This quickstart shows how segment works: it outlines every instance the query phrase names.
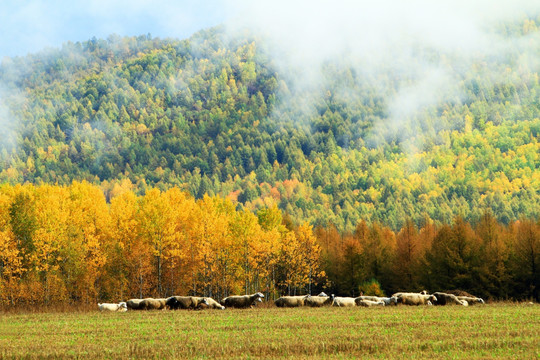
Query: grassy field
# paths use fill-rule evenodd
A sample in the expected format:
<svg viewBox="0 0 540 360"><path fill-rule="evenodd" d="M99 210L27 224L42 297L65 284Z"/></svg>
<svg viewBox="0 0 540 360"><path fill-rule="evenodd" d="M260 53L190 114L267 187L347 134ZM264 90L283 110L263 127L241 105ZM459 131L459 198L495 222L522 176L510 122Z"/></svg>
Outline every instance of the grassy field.
<svg viewBox="0 0 540 360"><path fill-rule="evenodd" d="M7 358L223 358L408 358L512 358L531 359L540 357L540 305L489 304L484 306L465 307L408 307L404 306L379 308L296 308L292 309L264 308L239 310L173 311L153 311L117 313L102 313L95 311L24 313L0 313L0 358Z"/></svg>

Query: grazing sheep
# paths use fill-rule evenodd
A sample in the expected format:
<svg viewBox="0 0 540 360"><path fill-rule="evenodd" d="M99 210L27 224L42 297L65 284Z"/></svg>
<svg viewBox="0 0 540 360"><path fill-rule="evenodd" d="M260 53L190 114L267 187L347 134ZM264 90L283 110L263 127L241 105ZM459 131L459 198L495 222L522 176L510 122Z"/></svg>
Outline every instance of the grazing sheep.
<svg viewBox="0 0 540 360"><path fill-rule="evenodd" d="M98 303L98 307L100 311L101 311L124 312L128 310L126 302L121 302L117 304L115 303Z"/></svg>
<svg viewBox="0 0 540 360"><path fill-rule="evenodd" d="M305 304L306 306L315 307L321 307L327 305L332 305L332 303L334 299L334 295L328 296L325 294L323 297L320 293L318 296L313 296L309 295L305 297Z"/></svg>
<svg viewBox="0 0 540 360"><path fill-rule="evenodd" d="M355 300L356 306L370 307L375 306L384 306L386 305L384 301L375 301L364 299L359 298L361 297L356 297Z"/></svg>
<svg viewBox="0 0 540 360"><path fill-rule="evenodd" d="M434 295L437 297L437 301L435 305L443 305L441 306L448 305L457 305L466 306L465 304L454 295L441 292L436 292L432 295Z"/></svg>
<svg viewBox="0 0 540 360"><path fill-rule="evenodd" d="M246 308L251 307L257 302L262 302L262 298L264 298L264 294L258 293L250 295L238 296L230 296L225 298L220 301L221 305L228 307L241 308Z"/></svg>
<svg viewBox="0 0 540 360"><path fill-rule="evenodd" d="M332 304L332 306L343 307L352 307L356 306L355 298L349 297L334 297Z"/></svg>
<svg viewBox="0 0 540 360"><path fill-rule="evenodd" d="M462 296L457 296L457 298L461 301L467 301L469 305L484 304L485 304L484 300L480 298L476 297Z"/></svg>
<svg viewBox="0 0 540 360"><path fill-rule="evenodd" d="M386 306L389 306L393 304L393 305L397 305L398 302L397 297L383 297L379 299L384 302Z"/></svg>
<svg viewBox="0 0 540 360"><path fill-rule="evenodd" d="M225 307L218 303L218 302L211 298L203 298L200 304L199 304L202 308L203 306L210 309L219 309L224 310L225 308Z"/></svg>
<svg viewBox="0 0 540 360"><path fill-rule="evenodd" d="M204 298L203 297L185 296L173 296L166 299L166 306L171 309L175 310L180 309L197 309L202 302Z"/></svg>
<svg viewBox="0 0 540 360"><path fill-rule="evenodd" d="M397 301L405 305L413 305L417 306L422 305L430 305L430 303L437 302L438 298L433 295L426 295L418 293L398 293L397 297Z"/></svg>
<svg viewBox="0 0 540 360"><path fill-rule="evenodd" d="M278 307L297 307L304 306L305 304L305 299L308 297L305 295L303 296L283 296L275 300L275 305Z"/></svg>
<svg viewBox="0 0 540 360"><path fill-rule="evenodd" d="M397 297L393 296L391 297L387 297L367 296L360 296L355 299L363 300L367 300L376 302L380 302L380 301L384 302L386 306L392 305L397 305Z"/></svg>
<svg viewBox="0 0 540 360"><path fill-rule="evenodd" d="M141 304L144 299L130 299L125 303L127 304L127 308L131 310L142 310L141 305Z"/></svg>
<svg viewBox="0 0 540 360"><path fill-rule="evenodd" d="M142 300L139 306L143 310L160 310L165 309L167 299L163 298L154 299L152 298L149 298Z"/></svg>

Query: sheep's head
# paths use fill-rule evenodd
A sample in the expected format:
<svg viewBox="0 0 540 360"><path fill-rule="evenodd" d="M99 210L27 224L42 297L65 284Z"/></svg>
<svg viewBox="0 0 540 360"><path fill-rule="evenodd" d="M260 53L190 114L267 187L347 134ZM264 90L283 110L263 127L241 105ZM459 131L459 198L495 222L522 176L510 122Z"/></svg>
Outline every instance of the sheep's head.
<svg viewBox="0 0 540 360"><path fill-rule="evenodd" d="M485 304L484 300L480 298L477 298L476 301L482 304Z"/></svg>
<svg viewBox="0 0 540 360"><path fill-rule="evenodd" d="M170 297L166 299L165 303L167 306L174 307L178 305L179 301L174 297Z"/></svg>
<svg viewBox="0 0 540 360"><path fill-rule="evenodd" d="M437 302L438 301L436 297L434 296L436 295L431 295L428 300L433 302Z"/></svg>
<svg viewBox="0 0 540 360"><path fill-rule="evenodd" d="M259 291L256 295L260 298L264 298L264 294L260 292Z"/></svg>
<svg viewBox="0 0 540 360"><path fill-rule="evenodd" d="M119 304L120 308L124 308L127 309L127 303L125 302L120 302Z"/></svg>
<svg viewBox="0 0 540 360"><path fill-rule="evenodd" d="M207 298L203 298L201 301L201 304L203 304L207 306L208 306L210 305L208 300Z"/></svg>
<svg viewBox="0 0 540 360"><path fill-rule="evenodd" d="M394 303L396 306L398 302L398 298L394 296L393 295L390 299L390 304Z"/></svg>

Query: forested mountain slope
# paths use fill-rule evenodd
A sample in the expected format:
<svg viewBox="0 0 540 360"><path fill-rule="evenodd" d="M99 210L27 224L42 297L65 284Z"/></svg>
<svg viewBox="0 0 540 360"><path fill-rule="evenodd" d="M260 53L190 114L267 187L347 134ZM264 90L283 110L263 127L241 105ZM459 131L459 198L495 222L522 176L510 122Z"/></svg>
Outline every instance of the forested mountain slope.
<svg viewBox="0 0 540 360"><path fill-rule="evenodd" d="M253 36L225 37L221 27L199 32L186 40L112 36L105 40L94 39L81 43L67 43L60 49L3 61L0 70L0 134L1 138L0 181L68 184L77 179L100 184L109 197L114 195L116 186L132 187L142 194L149 186L164 189L177 186L200 198L206 193L232 198L249 210L276 204L296 221L306 220L315 225L332 223L342 230L352 230L361 219L399 229L408 218L420 224L427 218L448 224L457 214L474 223L489 209L500 222L540 217L540 88L537 62L525 61L518 50L492 62L480 57L466 70L449 58L436 60L454 71L461 95L430 105L404 117L411 118L396 126L390 100L400 86L410 80L390 71L375 78L350 66L327 63L323 70L326 80L322 87L301 89L279 70L260 40ZM513 36L528 42L531 49L540 49L539 20L526 19L499 29L502 36Z"/></svg>

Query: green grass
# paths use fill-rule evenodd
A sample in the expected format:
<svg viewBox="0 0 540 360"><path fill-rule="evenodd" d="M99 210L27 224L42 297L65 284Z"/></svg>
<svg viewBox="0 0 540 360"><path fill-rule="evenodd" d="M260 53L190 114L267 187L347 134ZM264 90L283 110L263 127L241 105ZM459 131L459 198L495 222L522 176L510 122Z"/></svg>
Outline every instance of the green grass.
<svg viewBox="0 0 540 360"><path fill-rule="evenodd" d="M380 308L296 308L292 309L264 308L239 310L173 311L154 311L118 313L80 312L5 313L0 315L0 357L5 358L278 358L398 358L412 359L430 356L434 358L540 358L540 305L491 304L466 308L460 307L408 307L404 306Z"/></svg>

